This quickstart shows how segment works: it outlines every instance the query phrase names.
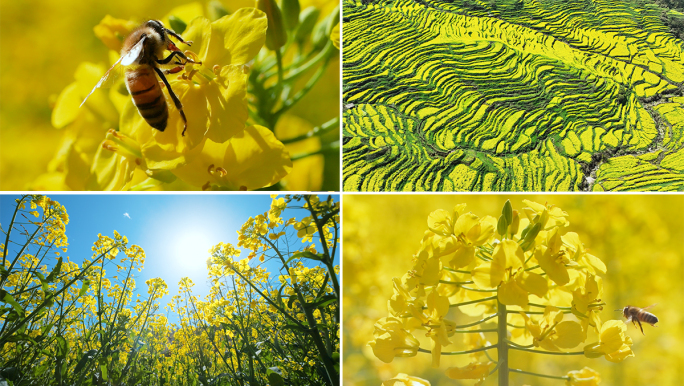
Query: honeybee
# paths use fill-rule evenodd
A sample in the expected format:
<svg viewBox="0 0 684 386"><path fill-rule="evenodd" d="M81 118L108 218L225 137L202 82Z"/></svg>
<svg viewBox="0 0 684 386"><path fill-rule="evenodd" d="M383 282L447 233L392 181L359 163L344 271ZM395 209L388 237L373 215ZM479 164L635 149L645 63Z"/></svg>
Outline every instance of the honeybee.
<svg viewBox="0 0 684 386"><path fill-rule="evenodd" d="M645 335L643 331L642 322L647 323L655 327L655 323L659 321L657 317L651 313L645 311L656 304L643 308L641 308L627 305L622 311L625 318L627 318L626 323L630 321L636 326L635 320L639 324L642 334Z"/></svg>
<svg viewBox="0 0 684 386"><path fill-rule="evenodd" d="M121 52L121 56L113 66L108 70L81 104L81 107L93 92L104 85L110 85L118 78L125 67L125 83L134 103L140 114L150 126L161 131L165 130L168 118L168 109L161 85L157 79L157 75L166 87L173 102L179 111L184 123L183 137L187 128L187 120L181 102L170 86L164 74L178 73L186 63L202 64L189 58L179 50L170 38L172 36L183 44L192 45L191 41L187 42L178 34L167 28L158 20L150 20L135 29L125 38ZM160 65L170 65L176 65L173 69L164 70L160 69ZM172 53L163 59L164 50L168 50Z"/></svg>

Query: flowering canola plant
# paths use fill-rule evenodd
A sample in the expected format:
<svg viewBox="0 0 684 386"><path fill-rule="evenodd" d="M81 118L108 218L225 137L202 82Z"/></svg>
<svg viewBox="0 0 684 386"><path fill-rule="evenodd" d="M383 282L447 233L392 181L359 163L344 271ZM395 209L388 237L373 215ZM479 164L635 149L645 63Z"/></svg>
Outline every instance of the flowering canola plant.
<svg viewBox="0 0 684 386"><path fill-rule="evenodd" d="M161 298L169 292L162 278L152 278L146 281L147 291L136 292L135 274L143 269L146 255L140 246L130 245L127 238L114 230L113 238L99 234L92 248L93 255L80 265L61 255L67 251L66 225L70 222L65 208L55 201L43 196L24 196L18 199L9 227L2 229L9 243L0 244L3 255L0 297L0 383L54 385L162 385L273 385L294 384L339 385L339 265L334 265L339 235L339 203L307 196L274 198L269 212L248 220L239 232L241 247L250 251L250 257L235 261L241 250L223 242L212 248L209 260L209 295L203 298L193 294L194 283L188 278L181 278L178 294L168 303L166 313L159 313ZM312 235L318 242L302 246L296 238L295 219L282 219L282 211L288 206L292 209L305 209L318 230ZM283 271L273 280L265 267L249 262L259 252L262 261L284 257ZM173 314L177 315L175 324L166 317ZM305 201L298 208L292 201Z"/></svg>
<svg viewBox="0 0 684 386"><path fill-rule="evenodd" d="M620 362L634 355L631 349L632 341L626 334L626 325L620 320L601 321L599 314L605 304L601 299L603 289L600 275L606 274L606 265L585 247L578 234L570 231L568 214L556 206L524 200L525 206L521 211L513 210L510 201L506 202L499 217L485 216L481 217L466 211L466 204L456 205L452 211L436 210L429 215L426 229L417 253L413 256L411 269L400 278L393 278L394 293L387 303L389 315L376 321L373 339L369 343L374 355L383 362L390 363L396 357L412 357L422 353L431 354L433 368L441 368L443 356L470 355L472 359L469 365L448 367L443 371L450 379L469 379L478 385L498 371L498 385L508 385L509 373L520 373L564 380L569 385L597 385L600 381L600 375L588 367L559 376L534 373L509 367L510 357L515 350L544 355L582 355L588 358L602 357L612 362ZM426 385L429 381L403 374L382 383L388 385ZM455 309L467 316L479 318L475 323L463 323L452 316ZM466 351L444 351L462 340L466 341ZM496 343L489 343L484 333L497 333ZM480 326L494 322L498 323L495 328L484 328ZM497 359L490 355L490 350L497 350ZM422 346L423 337L427 338L428 347Z"/></svg>
<svg viewBox="0 0 684 386"><path fill-rule="evenodd" d="M321 75L316 72L304 88L294 85L310 69L324 70L337 51L333 40L326 38L317 47L308 41L320 12L309 18L310 27L286 30L274 35L272 24L282 18L280 7L253 2L259 8L241 8L229 13L219 2L213 2L206 14L201 4L193 3L173 9L162 21L192 45L178 43L178 48L196 62L184 65L180 73L167 75L170 87L179 98L187 119L187 131L183 133L184 123L166 88L162 87L169 111L169 120L165 131L155 130L144 120L133 103L122 78L107 81L112 88L95 91L79 109L81 102L107 70L107 66L83 62L75 72L75 81L66 87L58 97L52 115L52 126L65 131L59 150L49 166L49 171L33 183L32 188L43 190L249 190L271 187L276 190L283 187L281 181L294 170L290 151L306 153L296 155L298 161L325 151L319 142L311 143L337 127L337 118L310 132L276 132L277 121L319 81ZM118 59L123 40L139 23L115 18L108 15L94 29L95 34L110 50L110 64ZM299 47L300 55L294 58L285 73L282 55L290 48ZM332 11L319 25L332 31L338 15ZM299 1L296 9L288 11L295 27L300 25ZM287 41L286 47L269 44L273 35ZM292 186L301 190L316 188L305 184ZM267 74L274 65L278 71Z"/></svg>

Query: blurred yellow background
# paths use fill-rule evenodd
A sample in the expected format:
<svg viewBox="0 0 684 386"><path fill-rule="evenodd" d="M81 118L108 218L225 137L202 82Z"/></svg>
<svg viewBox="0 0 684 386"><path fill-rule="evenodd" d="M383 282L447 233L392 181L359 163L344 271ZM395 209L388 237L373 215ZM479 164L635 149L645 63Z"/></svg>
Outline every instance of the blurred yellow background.
<svg viewBox="0 0 684 386"><path fill-rule="evenodd" d="M401 372L431 380L432 385L473 385L476 381L457 381L446 378L443 373L448 366L463 366L469 362L468 358L443 357L440 370L430 369L431 355L420 353L414 358L395 358L392 363L386 364L377 359L366 344L373 339L373 324L380 318L387 316L387 302L393 293L391 278L401 276L411 268L412 255L418 250L430 213L437 209L452 210L455 204L467 203L467 210L481 217L487 215L498 217L506 200L510 199L514 209L521 211L524 199L557 205L569 214L569 231L576 232L589 251L607 264L607 274L603 276L603 301L607 304L601 314L602 321L621 318L620 312L613 311L629 304L642 307L658 303L651 311L660 319L656 329L644 324L645 337L629 323L627 333L634 340L633 350L636 356L619 363L610 363L603 358L591 359L581 356L560 357L511 351L511 367L544 374L564 376L567 372L588 366L601 373L602 385L684 385L684 210L684 195L504 195L345 195L343 206L343 282L344 286L343 315L343 379L345 385L378 385ZM519 374L510 374L510 385L563 385L563 380L546 379ZM497 385L496 375L485 379L484 385ZM487 333L487 339L496 341L496 333ZM462 349L454 345L449 351ZM570 351L583 350L582 345ZM482 327L491 329L492 323ZM461 319L458 324L469 322Z"/></svg>
<svg viewBox="0 0 684 386"><path fill-rule="evenodd" d="M73 81L78 64L85 61L106 64L109 51L93 33L93 29L107 14L117 18L142 21L162 18L175 7L194 2L189 0L143 1L129 0L104 1L50 0L29 1L1 1L0 9L0 190L25 190L36 177L46 172L48 163L56 153L62 132L52 127L50 121L53 105L60 92ZM324 77L309 94L298 103L292 113L316 126L337 115L339 110L339 62L335 59ZM223 0L222 4L231 12L243 7L255 6L255 0ZM322 8L335 2L327 0L301 1L302 7L313 5ZM333 159L337 164L326 164L325 172L333 168L338 175L339 160ZM340 187L336 180L329 183L335 191ZM212 1L197 1L205 6Z"/></svg>

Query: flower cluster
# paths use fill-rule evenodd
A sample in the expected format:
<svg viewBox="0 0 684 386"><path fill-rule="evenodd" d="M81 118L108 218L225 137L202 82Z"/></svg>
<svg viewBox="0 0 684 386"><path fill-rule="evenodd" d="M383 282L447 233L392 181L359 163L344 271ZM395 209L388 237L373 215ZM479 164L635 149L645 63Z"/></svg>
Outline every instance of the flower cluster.
<svg viewBox="0 0 684 386"><path fill-rule="evenodd" d="M317 2L301 11L299 2L284 2L281 9L273 0L250 3L257 8L226 9L220 2L212 2L205 12L203 4L193 3L172 9L161 21L192 45L179 42L172 49L185 53L193 62L176 61L161 67L187 118L187 129L167 87L161 86L168 109L168 122L164 131L155 130L145 121L132 101L124 81L122 65L116 66L82 63L76 70L75 81L67 86L56 99L52 117L52 126L65 132L47 172L34 181L32 188L40 190L249 190L270 187L278 189L286 185L297 190L321 189L324 156L338 148L337 117L318 127L288 111L311 90L338 52L335 43L338 8ZM124 38L140 24L107 15L94 29L94 33L110 51L109 64L115 63L119 58ZM320 83L337 97L338 80L326 80ZM102 88L96 91L81 105L88 94L106 73L106 79ZM315 68L319 69L302 90L301 81ZM288 180L284 180L293 170L292 152L298 169ZM324 38L312 39L315 34L324 34Z"/></svg>
<svg viewBox="0 0 684 386"><path fill-rule="evenodd" d="M601 275L606 273L606 264L589 252L576 233L569 231L568 214L556 206L524 200L523 211L515 211L507 201L499 218L488 216L480 217L466 211L465 204L456 205L452 211L436 210L429 215L426 230L417 253L413 256L411 269L400 278L393 278L394 293L388 302L389 315L377 321L373 339L369 344L377 358L389 364L395 357L410 357L422 352L431 353L433 367L439 367L444 347L456 344L455 334L466 333L467 350L446 353L450 355L472 354L476 360L464 367L449 367L445 374L452 379L473 379L480 383L496 369L500 372L519 371L508 368L508 349L529 351L538 353L555 352L561 355L584 355L589 358L604 356L609 361L618 362L634 355L631 350L632 341L625 333L625 324L618 320L601 321L599 313L603 308ZM498 344L490 344L483 334L469 328L498 320L498 328L481 330L498 333ZM593 370L587 369L560 378L572 384ZM479 322L469 323L457 319L455 309L465 315L479 318ZM598 341L586 345L583 351L569 351L589 339L596 334ZM495 361L485 352L499 347L499 360ZM429 339L430 348L423 348L420 339L423 335ZM485 353L490 360L481 363L477 357ZM405 384L419 384L404 376L401 380Z"/></svg>

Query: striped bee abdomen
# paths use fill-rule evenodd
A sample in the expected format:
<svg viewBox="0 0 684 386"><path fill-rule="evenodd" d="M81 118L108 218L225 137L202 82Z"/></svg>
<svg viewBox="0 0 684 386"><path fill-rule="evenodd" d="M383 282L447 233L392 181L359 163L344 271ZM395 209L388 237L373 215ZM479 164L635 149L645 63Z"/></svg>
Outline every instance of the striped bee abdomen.
<svg viewBox="0 0 684 386"><path fill-rule="evenodd" d="M149 125L158 130L164 131L166 127L168 119L168 109L164 95L155 74L154 68L148 65L141 65L134 69L126 71L126 85L139 112Z"/></svg>
<svg viewBox="0 0 684 386"><path fill-rule="evenodd" d="M646 323L653 325L658 322L658 318L654 315L648 312L641 310L638 316L639 320L640 320Z"/></svg>

